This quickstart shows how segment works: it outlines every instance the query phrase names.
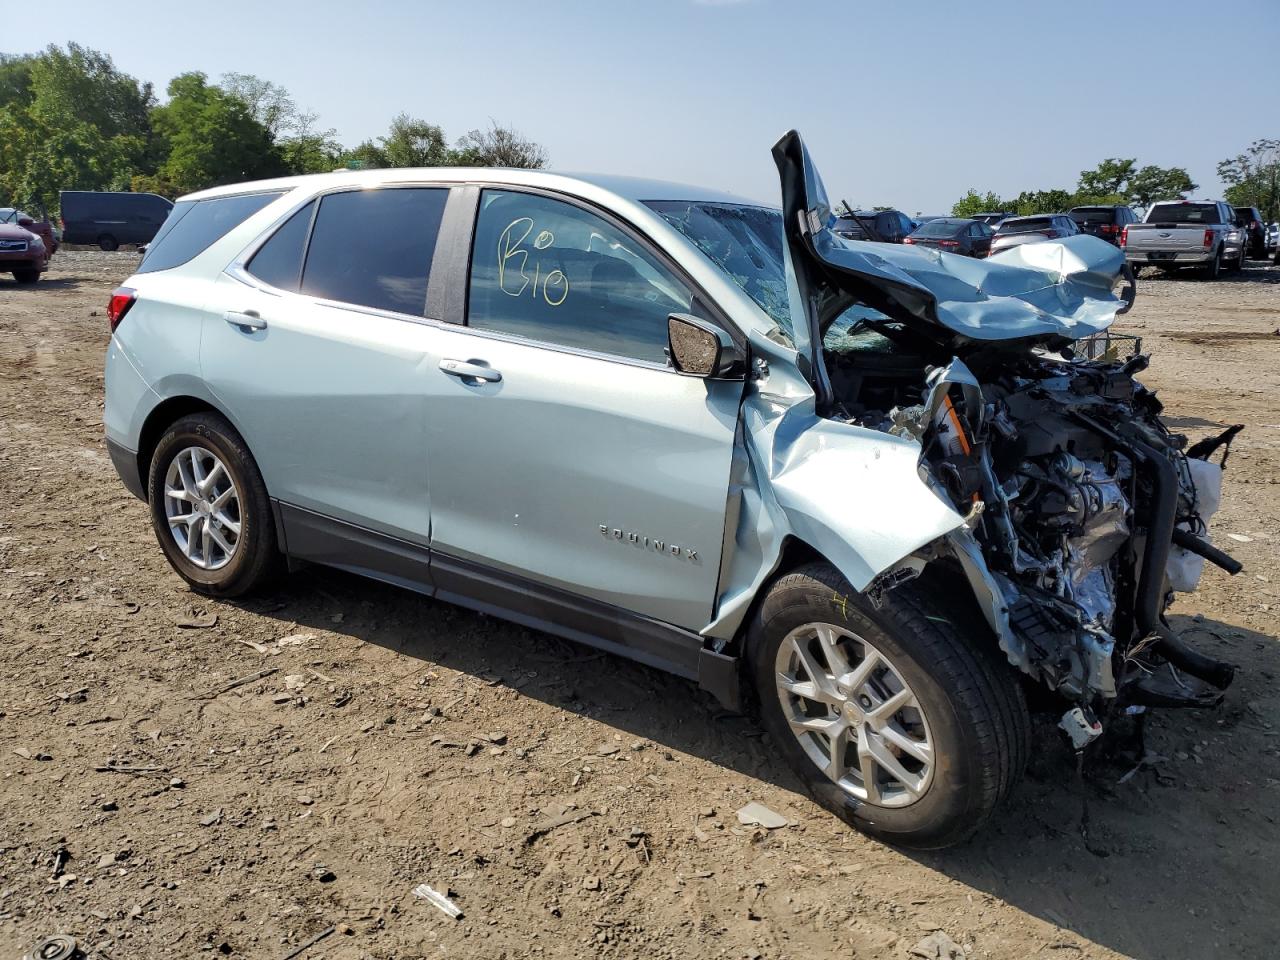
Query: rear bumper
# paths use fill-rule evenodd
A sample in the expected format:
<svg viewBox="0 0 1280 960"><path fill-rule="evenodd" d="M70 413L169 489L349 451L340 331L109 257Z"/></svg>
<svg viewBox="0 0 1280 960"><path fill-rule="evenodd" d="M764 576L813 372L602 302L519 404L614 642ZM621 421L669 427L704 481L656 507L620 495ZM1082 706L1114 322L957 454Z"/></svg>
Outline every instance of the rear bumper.
<svg viewBox="0 0 1280 960"><path fill-rule="evenodd" d="M147 497L139 469L137 452L129 450L125 446L107 437L105 443L112 463L125 486L135 497L145 501Z"/></svg>
<svg viewBox="0 0 1280 960"><path fill-rule="evenodd" d="M1204 265L1212 262L1214 255L1213 251L1194 250L1196 251L1180 251L1175 253L1173 257L1152 257L1147 251L1141 253L1126 251L1126 261L1132 265L1170 265L1181 266Z"/></svg>

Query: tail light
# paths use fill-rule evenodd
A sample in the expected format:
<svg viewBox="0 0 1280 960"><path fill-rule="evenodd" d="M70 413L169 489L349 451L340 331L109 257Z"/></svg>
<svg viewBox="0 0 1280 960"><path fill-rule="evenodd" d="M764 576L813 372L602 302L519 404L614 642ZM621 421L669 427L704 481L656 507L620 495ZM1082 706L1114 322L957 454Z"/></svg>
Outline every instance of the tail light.
<svg viewBox="0 0 1280 960"><path fill-rule="evenodd" d="M1211 248L1213 246L1214 236L1213 230L1207 228L1204 233L1203 246L1206 250Z"/></svg>
<svg viewBox="0 0 1280 960"><path fill-rule="evenodd" d="M1111 234L1120 232L1120 228L1114 224L1103 224L1100 231L1105 234Z"/></svg>
<svg viewBox="0 0 1280 960"><path fill-rule="evenodd" d="M938 246L950 248L957 247L961 244L956 240L943 239L938 241Z"/></svg>
<svg viewBox="0 0 1280 960"><path fill-rule="evenodd" d="M107 309L110 330L113 334L128 311L136 300L136 293L132 288L120 287L112 292Z"/></svg>
<svg viewBox="0 0 1280 960"><path fill-rule="evenodd" d="M1127 247L1128 227L1126 224L1120 232L1119 247Z"/></svg>
<svg viewBox="0 0 1280 960"><path fill-rule="evenodd" d="M912 237L906 237L902 240L904 244L910 244L914 245L915 241Z"/></svg>

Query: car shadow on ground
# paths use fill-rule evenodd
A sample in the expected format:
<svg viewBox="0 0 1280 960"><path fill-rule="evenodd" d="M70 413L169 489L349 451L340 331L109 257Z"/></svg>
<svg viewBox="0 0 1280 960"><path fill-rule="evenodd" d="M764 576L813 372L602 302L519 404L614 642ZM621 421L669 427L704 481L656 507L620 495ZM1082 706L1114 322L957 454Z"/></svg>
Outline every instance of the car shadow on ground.
<svg viewBox="0 0 1280 960"><path fill-rule="evenodd" d="M1280 643L1274 637L1211 621L1174 616L1172 626L1207 653L1247 662L1225 704L1213 710L1160 711L1147 717L1144 744L1156 763L1139 767L1136 723L1118 717L1112 727L1123 732L1082 771L1049 717L1037 716L1034 755L1023 783L999 816L978 836L956 849L932 853L903 853L920 864L1095 943L1143 960L1263 954L1266 922L1241 923L1241 917L1264 917L1275 885L1270 859L1280 845L1273 798L1280 771L1274 735L1257 704L1280 671ZM345 634L427 664L450 668L677 751L703 758L735 772L801 795L801 784L774 754L754 720L725 711L693 683L623 659L418 595L332 570L307 569L292 577L271 600L244 602L244 608L288 623ZM1239 756L1265 759L1242 765Z"/></svg>
<svg viewBox="0 0 1280 960"><path fill-rule="evenodd" d="M1243 284L1273 284L1280 283L1280 266L1274 266L1270 260L1249 260L1241 271L1232 272L1224 269L1215 283ZM1145 267L1138 272L1139 282L1205 282L1206 278L1200 268L1182 268L1170 273L1157 268Z"/></svg>
<svg viewBox="0 0 1280 960"><path fill-rule="evenodd" d="M10 275L0 275L0 290L7 292L16 291L37 294L43 291L58 290L69 290L77 288L82 282L80 278L72 276L64 276L51 278L43 276L37 283L19 283Z"/></svg>

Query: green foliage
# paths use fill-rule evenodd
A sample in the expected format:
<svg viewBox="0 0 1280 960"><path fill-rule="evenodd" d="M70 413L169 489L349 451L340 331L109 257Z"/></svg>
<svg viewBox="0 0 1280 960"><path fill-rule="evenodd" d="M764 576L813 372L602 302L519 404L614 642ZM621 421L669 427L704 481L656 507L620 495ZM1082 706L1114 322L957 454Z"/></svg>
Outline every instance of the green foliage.
<svg viewBox="0 0 1280 960"><path fill-rule="evenodd" d="M1146 207L1157 201L1184 197L1197 188L1185 168L1149 165L1138 168L1134 159L1109 158L1103 161L1094 169L1081 172L1074 205L1112 203L1131 204Z"/></svg>
<svg viewBox="0 0 1280 960"><path fill-rule="evenodd" d="M1036 191L1022 191L1009 208L1021 216L1062 212L1074 205L1074 195L1062 189L1052 189Z"/></svg>
<svg viewBox="0 0 1280 960"><path fill-rule="evenodd" d="M1280 220L1280 139L1260 139L1254 141L1246 151L1236 157L1220 162L1217 167L1218 176L1228 185L1225 198L1230 203L1237 206L1257 206L1265 221L1270 222Z"/></svg>
<svg viewBox="0 0 1280 960"><path fill-rule="evenodd" d="M982 212L996 212L1009 209L1008 205L994 193L980 194L971 187L964 197L953 205L951 215L955 217L970 217Z"/></svg>
<svg viewBox="0 0 1280 960"><path fill-rule="evenodd" d="M0 199L55 210L60 189L116 189L128 185L132 169L145 162L151 146L148 111L153 102L151 87L116 69L109 57L72 43L64 50L53 45L34 57L5 58L0 64Z"/></svg>
<svg viewBox="0 0 1280 960"><path fill-rule="evenodd" d="M537 169L547 166L548 158L544 148L510 128L501 126L491 120L489 128L485 130L472 130L458 141L451 162L461 165Z"/></svg>
<svg viewBox="0 0 1280 960"><path fill-rule="evenodd" d="M542 146L492 122L488 128L469 131L451 149L441 127L402 113L393 120L387 135L345 151L333 129L317 129L317 115L301 110L284 87L251 74L227 73L216 86L202 73L184 73L168 83L168 101L158 106L151 86L119 71L107 55L72 43L63 48L52 46L37 54L0 56L0 203L40 205L55 213L60 189L151 191L172 196L217 185L284 174L325 172L345 164L371 168L474 164L521 167L543 167L548 159Z"/></svg>
<svg viewBox="0 0 1280 960"><path fill-rule="evenodd" d="M245 101L216 86L210 86L204 73L192 72L175 77L168 86L169 102L152 110L151 118L155 133L163 145L165 158L156 171L157 182L178 192L190 192L207 187L285 174L284 162L269 130L253 117Z"/></svg>

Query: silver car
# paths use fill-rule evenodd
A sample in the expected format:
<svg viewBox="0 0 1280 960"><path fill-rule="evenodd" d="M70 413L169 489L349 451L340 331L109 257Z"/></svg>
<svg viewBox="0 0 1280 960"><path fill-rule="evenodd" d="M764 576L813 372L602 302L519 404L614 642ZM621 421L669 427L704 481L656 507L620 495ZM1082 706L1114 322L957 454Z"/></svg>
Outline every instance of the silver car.
<svg viewBox="0 0 1280 960"><path fill-rule="evenodd" d="M1017 248L991 264L928 250L842 240L813 162L794 131L774 147L782 185L781 210L701 188L648 181L515 170L437 169L347 172L218 188L180 199L134 276L111 297L105 419L108 450L126 486L149 502L156 536L172 566L198 592L226 598L264 587L287 560L331 565L504 617L692 678L727 704L756 710L777 748L822 803L866 832L906 846L939 847L960 841L987 821L1018 780L1030 745L1024 684L1046 687L1072 745L1083 751L1103 730L1098 718L1154 704L1201 706L1219 701L1232 669L1187 648L1162 620L1170 589L1192 590L1203 559L1232 564L1205 539L1221 470L1207 458L1229 435L1187 449L1158 420L1159 403L1134 378L1146 357L1121 358L1105 332L1117 310L1123 253L1088 235Z"/></svg>

